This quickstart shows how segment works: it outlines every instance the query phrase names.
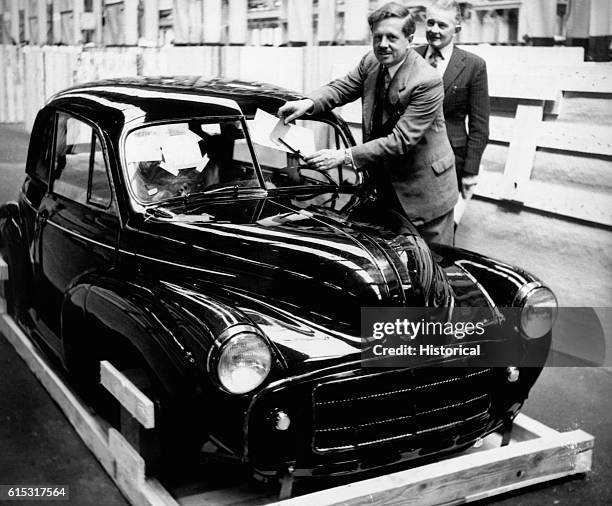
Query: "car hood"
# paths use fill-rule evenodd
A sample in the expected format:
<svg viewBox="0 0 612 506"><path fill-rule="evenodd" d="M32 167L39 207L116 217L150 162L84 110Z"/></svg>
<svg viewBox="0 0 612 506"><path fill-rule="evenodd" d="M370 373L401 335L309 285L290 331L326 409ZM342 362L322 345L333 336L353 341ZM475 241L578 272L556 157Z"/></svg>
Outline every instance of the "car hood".
<svg viewBox="0 0 612 506"><path fill-rule="evenodd" d="M339 356L360 349L360 316L362 307L450 305L452 291L444 273L433 260L431 252L420 237L409 233L397 234L382 226L372 226L346 219L345 215L322 209L301 209L287 201L271 198L248 198L223 202L218 200L202 204L183 214L145 219L139 228L144 233L137 243L141 254L151 259L151 248L155 248L155 258L163 263L184 266L189 272L189 281L192 286L239 304L246 314L280 345L311 357L316 354ZM148 246L144 239L159 241Z"/></svg>

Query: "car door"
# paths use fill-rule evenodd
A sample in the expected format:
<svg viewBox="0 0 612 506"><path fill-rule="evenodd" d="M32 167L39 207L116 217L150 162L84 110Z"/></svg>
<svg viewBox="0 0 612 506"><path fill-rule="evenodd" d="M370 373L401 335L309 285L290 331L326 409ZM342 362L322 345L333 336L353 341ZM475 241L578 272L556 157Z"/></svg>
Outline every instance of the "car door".
<svg viewBox="0 0 612 506"><path fill-rule="evenodd" d="M59 111L56 115L52 166L49 190L42 199L36 217L33 248L34 278L36 289L34 300L35 316L37 327L48 344L58 352L61 348L61 311L64 298L69 289L77 283L83 274L110 270L115 264L119 230L119 219L115 199L109 177L108 160L101 132L90 123L67 112Z"/></svg>

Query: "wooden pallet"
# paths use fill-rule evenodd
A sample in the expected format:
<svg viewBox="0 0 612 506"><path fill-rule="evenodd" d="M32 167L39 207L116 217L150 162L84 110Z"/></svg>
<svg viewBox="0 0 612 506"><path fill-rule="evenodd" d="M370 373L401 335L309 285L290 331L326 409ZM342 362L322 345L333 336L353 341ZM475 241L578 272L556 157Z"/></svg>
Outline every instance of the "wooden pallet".
<svg viewBox="0 0 612 506"><path fill-rule="evenodd" d="M483 440L483 444L460 455L440 462L319 491L280 501L270 495L243 485L215 490L199 490L198 484L186 484L169 493L155 478L147 476L145 460L121 433L95 416L60 378L10 316L0 313L0 332L12 345L63 411L74 428L128 500L138 506L236 505L308 506L315 504L323 506L342 505L420 505L457 504L474 501L563 477L584 474L591 470L594 437L581 430L558 432L522 414L515 419L510 445L500 447L501 435L493 434ZM151 401L122 373L107 363L101 363L103 384L122 404L126 412L145 428L152 428L155 424ZM8 277L6 266L0 257L0 279Z"/></svg>

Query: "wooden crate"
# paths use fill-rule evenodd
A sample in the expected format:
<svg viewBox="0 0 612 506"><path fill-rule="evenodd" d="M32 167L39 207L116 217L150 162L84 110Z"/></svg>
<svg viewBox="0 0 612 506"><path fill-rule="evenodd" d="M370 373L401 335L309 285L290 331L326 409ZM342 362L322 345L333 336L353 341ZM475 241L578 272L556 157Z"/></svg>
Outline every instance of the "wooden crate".
<svg viewBox="0 0 612 506"><path fill-rule="evenodd" d="M135 505L149 506L261 504L280 506L341 505L417 505L457 504L474 501L560 478L588 473L591 469L594 437L581 430L558 432L522 414L516 418L510 444L500 448L501 435L493 434L484 439L480 447L470 449L462 455L431 464L311 493L289 499L281 500L243 484L217 490L199 491L197 483L188 483L175 489L173 495L154 478L147 476L145 461L121 433L93 415L60 379L10 316L0 313L0 332L12 345L61 408L76 431L129 501ZM155 423L150 402L126 376L107 363L102 363L103 384L121 401L127 412L147 428ZM7 266L0 257L0 280L9 276Z"/></svg>

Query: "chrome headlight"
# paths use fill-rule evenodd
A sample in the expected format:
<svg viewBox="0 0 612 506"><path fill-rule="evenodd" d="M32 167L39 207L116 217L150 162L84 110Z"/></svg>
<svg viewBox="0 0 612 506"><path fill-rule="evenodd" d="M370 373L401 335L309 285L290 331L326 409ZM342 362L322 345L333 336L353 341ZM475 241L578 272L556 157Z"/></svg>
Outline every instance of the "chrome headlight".
<svg viewBox="0 0 612 506"><path fill-rule="evenodd" d="M217 376L222 387L227 391L234 394L241 394L249 392L261 385L270 372L272 360L270 348L261 336L253 332L240 332L227 340L222 346L217 363Z"/></svg>
<svg viewBox="0 0 612 506"><path fill-rule="evenodd" d="M520 329L526 339L535 339L540 338L547 334L552 328L555 322L558 310L558 306L556 298L551 290L537 283L529 283L520 290L515 301L515 306L519 306L519 319Z"/></svg>

